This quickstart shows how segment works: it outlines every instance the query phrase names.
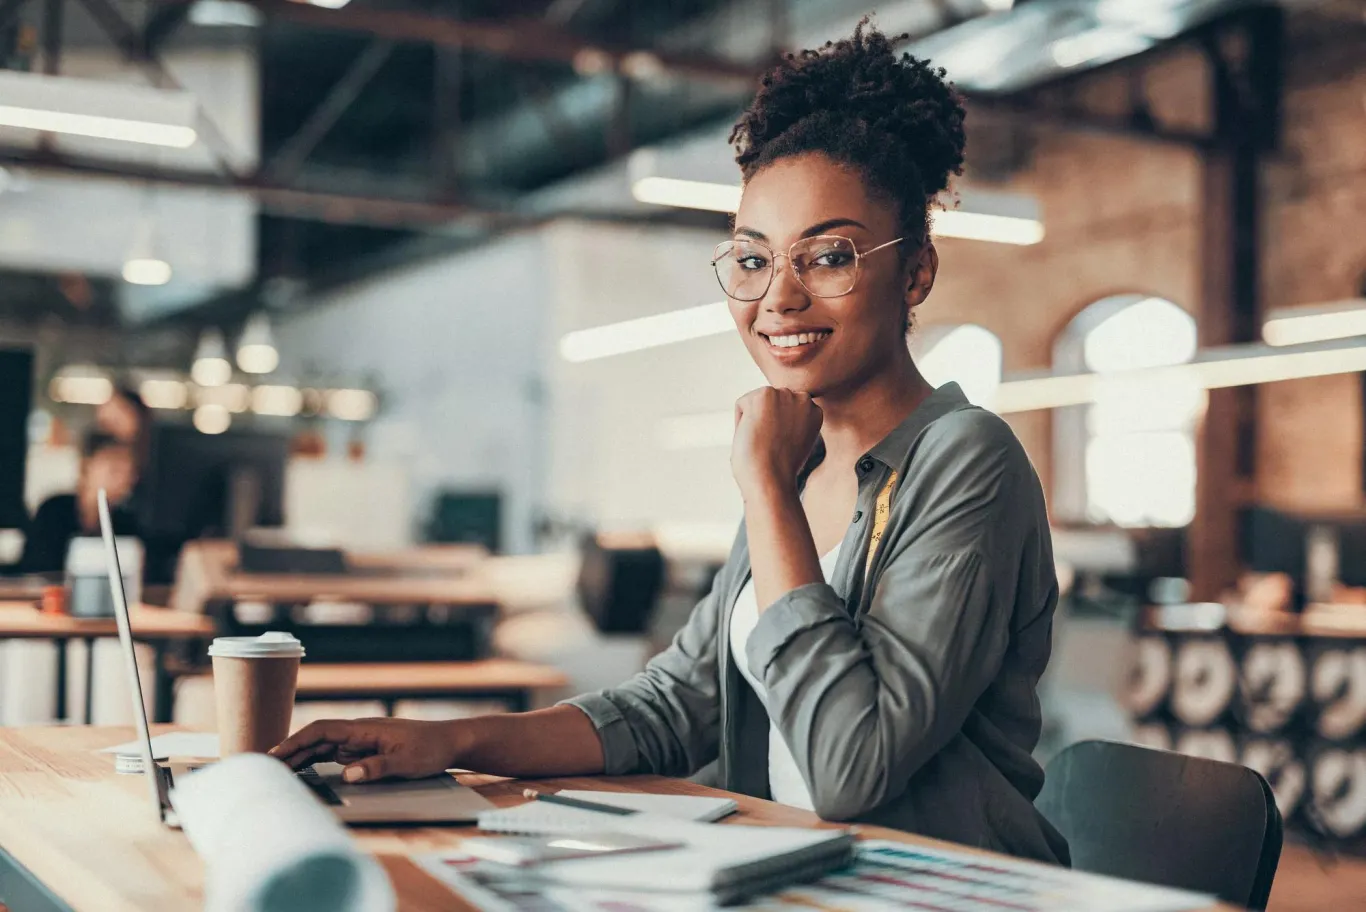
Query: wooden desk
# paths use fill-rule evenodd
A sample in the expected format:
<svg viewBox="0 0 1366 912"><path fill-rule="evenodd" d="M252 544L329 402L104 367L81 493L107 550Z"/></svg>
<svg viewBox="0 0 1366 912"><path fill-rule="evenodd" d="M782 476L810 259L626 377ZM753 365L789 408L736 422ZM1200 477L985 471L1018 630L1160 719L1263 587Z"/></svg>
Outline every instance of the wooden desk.
<svg viewBox="0 0 1366 912"><path fill-rule="evenodd" d="M405 699L432 698L494 699L505 701L513 712L529 709L533 692L564 687L570 682L564 673L554 667L506 659L486 659L466 662L359 663L301 664L296 699L301 701L320 700L381 699L388 715L392 715L395 701Z"/></svg>
<svg viewBox="0 0 1366 912"><path fill-rule="evenodd" d="M61 615L42 614L31 602L0 602L0 639L43 639L56 641L57 651L56 694L56 715L59 720L66 718L66 643L71 640L83 640L86 645L86 683L85 722L89 725L92 693L93 644L96 639L118 637L117 627L114 618L84 619ZM146 606L136 606L129 613L134 639L150 644L154 650L154 719L169 722L171 710L171 678L165 665L165 650L168 643L179 640L213 639L215 627L212 618Z"/></svg>
<svg viewBox="0 0 1366 912"><path fill-rule="evenodd" d="M112 758L94 750L132 737L130 728L0 728L0 898L15 912L180 912L203 907L203 866L182 833L162 827L156 818L143 778L114 774ZM352 831L361 845L381 858L405 912L444 912L471 909L406 858L406 854L454 848L471 828L359 829ZM590 788L688 794L725 794L684 781L650 777L543 780L537 787ZM735 796L741 810L730 820L748 824L823 826L811 813L741 796ZM462 777L498 805L519 804L521 783L484 777ZM934 845L931 840L877 827L864 827L863 836ZM1232 907L1217 905L1208 912L1233 912Z"/></svg>
<svg viewBox="0 0 1366 912"><path fill-rule="evenodd" d="M45 578L33 576L20 576L16 577L0 577L0 602L13 601L37 602L41 599L43 587L52 583Z"/></svg>

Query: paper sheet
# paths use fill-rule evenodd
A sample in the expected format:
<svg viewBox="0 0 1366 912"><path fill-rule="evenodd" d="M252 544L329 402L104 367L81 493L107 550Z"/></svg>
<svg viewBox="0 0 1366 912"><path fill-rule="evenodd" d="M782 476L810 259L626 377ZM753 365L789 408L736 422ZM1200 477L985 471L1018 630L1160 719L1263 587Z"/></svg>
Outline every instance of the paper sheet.
<svg viewBox="0 0 1366 912"><path fill-rule="evenodd" d="M386 873L377 860L360 849L335 817L283 763L260 754L239 754L179 779L170 797L184 830L206 866L206 912L393 912L397 903Z"/></svg>
<svg viewBox="0 0 1366 912"><path fill-rule="evenodd" d="M171 732L151 738L153 758L158 760L176 757L215 759L219 756L219 743L217 734L194 732ZM133 741L101 749L101 753L111 753L136 757L140 760L140 749L139 742Z"/></svg>
<svg viewBox="0 0 1366 912"><path fill-rule="evenodd" d="M918 847L889 841L871 840L860 843L855 864L811 884L799 885L726 909L759 912L886 912L891 909L924 912L1145 912L1194 912L1214 905L1214 897L991 856ZM483 912L710 912L716 908L705 894L648 892L560 886L536 880L530 872L482 862L457 852L422 855L413 860L464 899Z"/></svg>

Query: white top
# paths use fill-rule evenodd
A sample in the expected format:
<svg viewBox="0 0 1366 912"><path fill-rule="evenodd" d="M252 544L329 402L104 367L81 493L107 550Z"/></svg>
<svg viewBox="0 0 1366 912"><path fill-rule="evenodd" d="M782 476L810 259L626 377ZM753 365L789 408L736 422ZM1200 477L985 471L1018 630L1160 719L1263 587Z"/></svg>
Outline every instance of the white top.
<svg viewBox="0 0 1366 912"><path fill-rule="evenodd" d="M778 727L771 722L769 737L769 784L772 801L809 810L814 809L810 792ZM729 633L732 656L742 674L762 702L767 706L766 693L763 683L756 678L749 668L746 650L747 641L758 621L758 609L752 578L742 588L732 612ZM838 561L841 546L837 545L819 561L823 575L828 582Z"/></svg>
<svg viewBox="0 0 1366 912"><path fill-rule="evenodd" d="M218 637L213 640L207 653L212 657L250 658L263 657L301 657L306 654L300 641L288 632L270 631L255 637Z"/></svg>

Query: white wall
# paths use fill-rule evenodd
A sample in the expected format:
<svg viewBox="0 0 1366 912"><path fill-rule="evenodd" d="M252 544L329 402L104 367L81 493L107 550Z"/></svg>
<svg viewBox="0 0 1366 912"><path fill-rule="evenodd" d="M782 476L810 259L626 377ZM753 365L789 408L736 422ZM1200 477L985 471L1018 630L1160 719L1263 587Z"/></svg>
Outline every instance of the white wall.
<svg viewBox="0 0 1366 912"><path fill-rule="evenodd" d="M539 502L545 474L541 349L544 337L543 318L552 283L542 235L523 232L465 254L381 274L326 295L312 310L275 328L284 373L326 374L341 382L361 382L371 375L381 388L382 417L366 431L367 459L400 467L407 476L415 523L425 515L433 490L440 486L499 487L504 493L504 544L512 552L530 549L534 506Z"/></svg>
<svg viewBox="0 0 1366 912"><path fill-rule="evenodd" d="M505 540L512 551L530 550L533 519L542 513L611 530L667 527L730 535L742 509L729 469L728 437L707 448L669 449L659 441L660 422L675 416L727 412L739 396L764 382L736 335L731 333L575 365L558 356L558 340L570 331L722 300L708 261L717 236L706 231L561 222L449 258L402 269L329 294L316 308L277 327L284 373L330 374L339 382L360 382L371 375L383 394L382 418L367 431L367 459L400 466L409 479L415 522L424 515L437 485L498 485L506 496Z"/></svg>
<svg viewBox="0 0 1366 912"><path fill-rule="evenodd" d="M547 353L551 395L550 503L558 511L589 519L606 528L639 528L678 523L733 526L742 514L741 502L730 475L728 446L693 449L665 449L659 442L659 422L675 416L728 411L740 395L764 382L736 334L729 333L583 363L567 363L553 348ZM555 312L551 321L555 342L568 331L715 302L724 299L709 263L718 236L708 231L560 223L547 232L555 270Z"/></svg>

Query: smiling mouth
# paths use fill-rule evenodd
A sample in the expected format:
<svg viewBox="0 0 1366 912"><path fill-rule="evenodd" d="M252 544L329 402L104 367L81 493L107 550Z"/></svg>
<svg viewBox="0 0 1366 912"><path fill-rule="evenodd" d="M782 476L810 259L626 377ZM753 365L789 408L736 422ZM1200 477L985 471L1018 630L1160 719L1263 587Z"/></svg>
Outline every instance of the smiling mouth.
<svg viewBox="0 0 1366 912"><path fill-rule="evenodd" d="M819 331L776 336L770 336L763 333L759 333L772 347L786 349L813 345L822 341L833 333L829 329Z"/></svg>

